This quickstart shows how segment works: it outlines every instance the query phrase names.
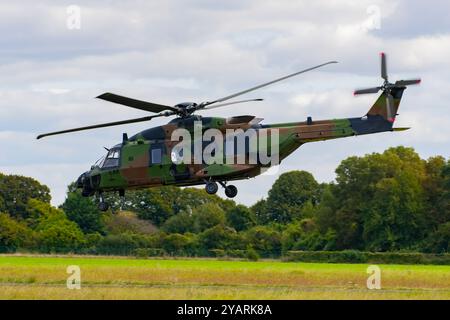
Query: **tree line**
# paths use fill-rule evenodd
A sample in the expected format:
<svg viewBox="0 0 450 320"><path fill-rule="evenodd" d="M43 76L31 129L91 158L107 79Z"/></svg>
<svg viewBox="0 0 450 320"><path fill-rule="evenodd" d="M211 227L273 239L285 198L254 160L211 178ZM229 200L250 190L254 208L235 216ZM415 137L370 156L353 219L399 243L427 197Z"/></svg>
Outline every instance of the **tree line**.
<svg viewBox="0 0 450 320"><path fill-rule="evenodd" d="M205 193L202 189L169 186L128 192L125 201L114 194L108 194L108 200L112 205L109 212L101 213L92 198L84 198L71 184L65 201L58 209L50 204L50 189L29 177L0 174L0 252L22 251L52 253L68 252L98 254L177 255L201 256L224 255L256 259L260 257L279 257L292 250L327 251L355 250L377 252L421 252L448 253L450 238L450 161L440 156L423 159L411 148L397 147L388 149L382 153L374 153L359 157L353 156L342 161L336 170L336 180L330 183L318 183L310 173L303 171L293 171L280 175L265 198L249 207Z"/></svg>

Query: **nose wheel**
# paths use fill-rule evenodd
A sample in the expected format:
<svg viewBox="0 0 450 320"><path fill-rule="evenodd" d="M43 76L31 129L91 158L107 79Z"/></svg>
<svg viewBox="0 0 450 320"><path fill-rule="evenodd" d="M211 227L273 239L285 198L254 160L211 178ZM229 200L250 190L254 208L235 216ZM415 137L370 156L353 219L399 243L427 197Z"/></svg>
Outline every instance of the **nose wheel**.
<svg viewBox="0 0 450 320"><path fill-rule="evenodd" d="M99 200L100 200L98 205L98 209L103 212L107 211L109 208L109 204L107 202L106 203L102 194L99 195Z"/></svg>

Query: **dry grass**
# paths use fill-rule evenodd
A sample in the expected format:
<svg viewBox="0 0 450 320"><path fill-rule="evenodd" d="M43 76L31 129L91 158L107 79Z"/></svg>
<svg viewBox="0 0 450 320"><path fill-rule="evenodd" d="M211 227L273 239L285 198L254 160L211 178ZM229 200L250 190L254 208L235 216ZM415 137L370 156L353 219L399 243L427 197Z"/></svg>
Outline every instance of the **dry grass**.
<svg viewBox="0 0 450 320"><path fill-rule="evenodd" d="M380 265L382 272L382 290L366 290L367 265L357 264L321 264L289 263L273 261L252 262L236 261L223 261L202 259L182 260L167 260L159 259L151 260L81 257L58 257L2 256L0 260L0 299L7 299L450 299L450 266L420 266ZM79 265L81 269L82 290L70 290L65 287L67 276L66 269L67 265Z"/></svg>

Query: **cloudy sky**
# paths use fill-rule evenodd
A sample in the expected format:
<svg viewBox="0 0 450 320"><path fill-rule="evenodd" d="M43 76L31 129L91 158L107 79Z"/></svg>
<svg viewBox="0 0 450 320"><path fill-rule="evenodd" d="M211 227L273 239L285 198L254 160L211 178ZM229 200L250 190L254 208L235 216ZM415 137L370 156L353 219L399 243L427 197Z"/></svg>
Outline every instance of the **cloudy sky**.
<svg viewBox="0 0 450 320"><path fill-rule="evenodd" d="M98 95L107 91L169 105L184 101L201 101L213 99L325 61L338 60L339 65L332 65L248 95L266 100L261 103L238 105L207 112L203 114L225 116L252 114L265 118L264 123L301 120L309 116L322 119L364 115L377 96L352 97L353 88L382 84L379 75L379 53L383 51L388 54L389 71L391 80L420 76L423 80L422 85L408 88L399 111L397 126L413 126L410 131L356 137L304 145L282 164L279 173L300 168L312 172L319 181L333 181L335 167L348 156L382 151L391 146L404 145L413 147L425 158L438 154L450 157L450 25L448 1L365 0L273 1L240 0L216 1L197 0L171 1L54 1L26 1L0 2L0 172L31 176L50 186L55 206L64 201L66 186L104 154L103 146L111 146L120 141L122 132L133 134L150 126L163 124L167 119L144 123L53 137L37 141L35 137L39 133L85 125L143 116L144 112L94 99ZM265 195L276 178L277 174L236 183L240 190L237 201L250 205ZM76 14L71 4L80 10L79 26Z"/></svg>

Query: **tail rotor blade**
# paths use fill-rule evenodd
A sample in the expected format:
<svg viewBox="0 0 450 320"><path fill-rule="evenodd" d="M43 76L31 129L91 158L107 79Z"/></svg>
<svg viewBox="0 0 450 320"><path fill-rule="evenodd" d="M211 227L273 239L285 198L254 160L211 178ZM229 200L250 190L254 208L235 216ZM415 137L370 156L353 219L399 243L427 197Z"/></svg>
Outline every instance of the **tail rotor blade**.
<svg viewBox="0 0 450 320"><path fill-rule="evenodd" d="M388 81L387 66L386 58L386 54L385 53L381 53L381 77L386 81Z"/></svg>
<svg viewBox="0 0 450 320"><path fill-rule="evenodd" d="M410 85L414 85L419 84L421 83L421 79L413 79L411 80L400 80L395 83L396 86L401 86L401 87Z"/></svg>
<svg viewBox="0 0 450 320"><path fill-rule="evenodd" d="M354 91L354 95L367 94L371 94L376 93L382 88L380 87L372 87L374 88L359 89Z"/></svg>

